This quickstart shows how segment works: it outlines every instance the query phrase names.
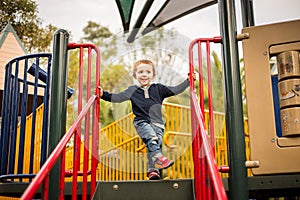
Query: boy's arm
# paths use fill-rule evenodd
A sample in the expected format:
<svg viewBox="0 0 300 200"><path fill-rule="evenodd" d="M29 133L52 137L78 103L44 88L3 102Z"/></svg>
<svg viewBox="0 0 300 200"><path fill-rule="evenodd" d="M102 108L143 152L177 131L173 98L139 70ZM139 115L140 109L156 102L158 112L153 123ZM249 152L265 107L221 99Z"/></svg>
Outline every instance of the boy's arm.
<svg viewBox="0 0 300 200"><path fill-rule="evenodd" d="M134 88L132 87L127 88L125 91L118 93L111 93L107 91L104 91L101 87L100 92L101 90L100 94L102 100L103 98L103 100L115 103L119 103L127 100L130 100L130 98L134 91Z"/></svg>
<svg viewBox="0 0 300 200"><path fill-rule="evenodd" d="M169 89L175 94L173 95L177 95L181 93L188 87L189 87L189 79L186 79L186 80L179 84L180 85L173 86L169 86Z"/></svg>
<svg viewBox="0 0 300 200"><path fill-rule="evenodd" d="M170 91L174 94L170 94L167 96L177 95L185 91L186 88L189 87L190 83L189 85L189 78L187 78L187 79L183 81L183 82L176 86L170 86L168 87ZM196 79L196 74L194 73L193 72L192 76L195 81Z"/></svg>

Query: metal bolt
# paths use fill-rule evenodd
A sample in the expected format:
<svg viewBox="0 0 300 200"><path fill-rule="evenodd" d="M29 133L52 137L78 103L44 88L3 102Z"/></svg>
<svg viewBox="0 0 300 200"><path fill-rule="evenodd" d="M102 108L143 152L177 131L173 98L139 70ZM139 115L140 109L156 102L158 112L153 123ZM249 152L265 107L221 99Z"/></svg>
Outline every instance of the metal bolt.
<svg viewBox="0 0 300 200"><path fill-rule="evenodd" d="M264 51L263 54L264 55L266 56L268 53L267 51Z"/></svg>
<svg viewBox="0 0 300 200"><path fill-rule="evenodd" d="M113 184L113 190L116 191L119 189L119 186L115 184L114 186Z"/></svg>
<svg viewBox="0 0 300 200"><path fill-rule="evenodd" d="M273 144L275 142L275 138L272 138L271 141Z"/></svg>
<svg viewBox="0 0 300 200"><path fill-rule="evenodd" d="M178 183L174 183L173 186L174 189L178 189L179 187Z"/></svg>

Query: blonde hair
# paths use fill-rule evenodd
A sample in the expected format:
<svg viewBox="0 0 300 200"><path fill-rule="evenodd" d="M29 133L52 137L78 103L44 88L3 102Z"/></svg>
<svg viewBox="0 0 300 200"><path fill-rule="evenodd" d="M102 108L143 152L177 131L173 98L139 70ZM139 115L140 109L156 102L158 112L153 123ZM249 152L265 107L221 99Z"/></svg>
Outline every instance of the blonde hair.
<svg viewBox="0 0 300 200"><path fill-rule="evenodd" d="M156 70L154 65L152 61L150 60L145 59L141 59L141 60L136 61L133 67L133 77L136 78L137 67L141 64L147 64L151 66L152 66L153 73L153 77L155 77L156 73Z"/></svg>

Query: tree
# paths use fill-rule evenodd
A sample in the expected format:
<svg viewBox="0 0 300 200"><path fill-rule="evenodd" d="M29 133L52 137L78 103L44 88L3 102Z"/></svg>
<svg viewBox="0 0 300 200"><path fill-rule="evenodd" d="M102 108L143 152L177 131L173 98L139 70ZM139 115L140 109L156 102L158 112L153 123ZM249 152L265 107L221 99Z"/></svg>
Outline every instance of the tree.
<svg viewBox="0 0 300 200"><path fill-rule="evenodd" d="M9 21L15 30L18 36L21 40L28 51L28 52L49 51L50 46L54 32L58 29L56 27L48 24L45 28L41 28L42 26L42 20L38 16L37 3L32 0L2 0L0 3L0 28L2 31Z"/></svg>
<svg viewBox="0 0 300 200"><path fill-rule="evenodd" d="M112 34L108 28L100 25L100 24L97 23L92 21L88 21L86 26L83 29L84 36L83 39L82 37L83 41L87 41L92 43L96 45L101 45L103 42L103 40L112 36Z"/></svg>

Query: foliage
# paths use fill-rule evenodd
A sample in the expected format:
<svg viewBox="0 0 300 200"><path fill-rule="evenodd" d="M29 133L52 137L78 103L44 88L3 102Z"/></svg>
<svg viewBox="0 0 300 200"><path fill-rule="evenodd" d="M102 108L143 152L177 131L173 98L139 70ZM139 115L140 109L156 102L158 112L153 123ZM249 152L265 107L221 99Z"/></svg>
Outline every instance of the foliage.
<svg viewBox="0 0 300 200"><path fill-rule="evenodd" d="M242 57L239 62L240 62L240 66L241 66L240 68L241 82L242 95L243 111L244 115L247 116L247 108L246 93L245 77L245 71L244 60Z"/></svg>
<svg viewBox="0 0 300 200"><path fill-rule="evenodd" d="M88 21L86 26L83 29L84 36L83 36L81 40L82 42L86 42L94 44L99 47L101 47L101 50L105 50L106 51L101 51L101 58L102 60L106 60L110 58L112 56L116 54L116 41L115 37L108 28L97 23L92 21ZM111 39L109 43L105 43L105 40L109 39L110 37Z"/></svg>
<svg viewBox="0 0 300 200"><path fill-rule="evenodd" d="M91 21L88 21L86 26L83 29L84 36L80 39L82 43L90 43L94 44L98 46L104 45L104 40L113 36L107 27L101 26L101 25ZM78 51L69 51L69 61L68 86L73 88L76 92L78 89L79 64L78 55ZM112 69L118 71L118 75L122 75L124 71L121 66L112 66L107 68L105 72L101 77L102 81L100 82L106 83L105 87L109 89L113 88L120 78L119 76L113 75L110 72ZM68 101L68 120L67 124L70 125L72 124L78 111L77 107L78 101L77 102L78 97L75 93ZM113 118L112 109L108 103L101 101L101 116L102 124L106 124L110 123L114 120ZM115 42L112 40L109 45L106 46L105 51L101 52L101 60L108 58L115 54L116 49L114 45ZM82 82L84 83L83 88L80 89L85 92L87 85L86 86L87 79ZM95 80L96 73L93 70L91 81L96 81ZM87 72L87 68L83 68L84 77L86 77L85 73ZM104 69L103 64L100 69ZM96 84L93 82L92 86Z"/></svg>
<svg viewBox="0 0 300 200"><path fill-rule="evenodd" d="M83 29L84 36L83 39L82 37L83 41L87 41L92 43L96 45L100 45L102 44L104 39L112 36L112 34L108 28L100 25L100 24L97 23L92 21L88 21L86 26Z"/></svg>
<svg viewBox="0 0 300 200"><path fill-rule="evenodd" d="M223 84L222 71L222 64L217 54L213 50L212 55L213 59L212 72L212 79L213 101L214 109L215 111L224 112L224 92L223 88L224 88Z"/></svg>
<svg viewBox="0 0 300 200"><path fill-rule="evenodd" d="M116 92L125 90L127 88L128 84L132 84L132 77L124 67L125 66L119 65L111 65L110 67L109 65L101 75L101 86L106 90L112 92ZM112 104L108 102L103 102L102 100L101 107L101 124L104 126L122 117L131 111L130 108L130 104L127 102L120 103L116 104Z"/></svg>
<svg viewBox="0 0 300 200"><path fill-rule="evenodd" d="M68 80L67 85L75 91L78 91L78 87L79 67L79 60L78 58L79 50L74 50L76 51L69 51L69 57ZM67 128L71 126L69 125L72 125L76 119L78 111L78 103L77 98L78 100L77 92L74 92L70 99L68 99L67 104Z"/></svg>
<svg viewBox="0 0 300 200"><path fill-rule="evenodd" d="M42 22L38 15L37 5L36 1L30 0L2 0L0 3L0 30L3 30L9 21L11 23L18 36L28 51L29 52L49 51L49 49L52 39L54 33L57 29L56 27L48 24L45 28L41 28Z"/></svg>

